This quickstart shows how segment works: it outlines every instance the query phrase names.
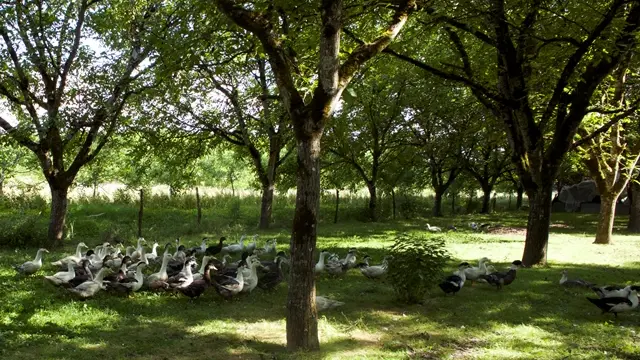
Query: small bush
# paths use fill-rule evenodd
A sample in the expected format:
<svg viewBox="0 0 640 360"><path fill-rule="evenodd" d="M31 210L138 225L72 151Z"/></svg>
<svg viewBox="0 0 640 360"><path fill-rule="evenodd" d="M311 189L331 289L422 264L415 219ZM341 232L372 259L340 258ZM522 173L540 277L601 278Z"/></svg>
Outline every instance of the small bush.
<svg viewBox="0 0 640 360"><path fill-rule="evenodd" d="M20 215L22 216L5 218L0 221L0 246L13 248L18 247L38 247L45 244L47 240L48 223L48 219L44 217L35 215Z"/></svg>
<svg viewBox="0 0 640 360"><path fill-rule="evenodd" d="M399 300L408 303L420 303L429 289L441 278L443 268L451 257L445 248L444 236L429 236L404 233L397 235L391 250L393 257L389 263L388 278Z"/></svg>

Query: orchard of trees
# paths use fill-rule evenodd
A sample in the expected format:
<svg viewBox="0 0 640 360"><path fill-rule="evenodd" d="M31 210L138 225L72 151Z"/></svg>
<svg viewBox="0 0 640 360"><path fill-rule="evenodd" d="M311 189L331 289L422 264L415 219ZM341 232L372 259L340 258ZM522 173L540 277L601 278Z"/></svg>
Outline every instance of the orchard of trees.
<svg viewBox="0 0 640 360"><path fill-rule="evenodd" d="M41 172L52 194L48 238L53 246L62 243L70 187L81 182L96 189L99 183L117 180L136 188L156 181L178 189L196 187L207 175L224 179L233 189L239 163L251 170L262 197L259 228L269 228L276 189L296 188L297 194L290 244L292 265L287 310L287 344L290 349L319 347L313 271L320 191L367 188L369 196L367 217L377 222L380 194L395 196L398 189L429 190L434 194L433 216L443 216L443 199L465 191L482 191L481 212L489 212L492 194L498 190L518 193L518 207L524 194L528 199L528 224L522 262L530 267L545 260L553 191L570 179L588 177L595 180L602 201L595 243L609 243L617 201L629 187L632 201L630 229L640 230L640 189L636 183L640 143L637 41L640 24L640 0L517 0L458 1L384 0L358 1L218 0L10 0L0 5L0 192L19 164ZM222 151L233 154L231 159L214 156Z"/></svg>

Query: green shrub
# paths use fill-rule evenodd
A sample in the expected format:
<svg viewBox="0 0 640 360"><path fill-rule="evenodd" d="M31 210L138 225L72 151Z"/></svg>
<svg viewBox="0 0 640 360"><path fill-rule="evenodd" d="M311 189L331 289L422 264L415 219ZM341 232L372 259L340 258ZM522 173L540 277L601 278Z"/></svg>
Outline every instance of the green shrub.
<svg viewBox="0 0 640 360"><path fill-rule="evenodd" d="M24 214L17 217L9 217L3 218L0 222L0 246L13 248L20 247L38 247L43 245L47 242L48 220L45 216L31 215Z"/></svg>
<svg viewBox="0 0 640 360"><path fill-rule="evenodd" d="M395 240L390 252L393 257L389 262L388 279L399 300L408 303L420 303L429 289L441 278L443 268L451 257L445 248L444 237L403 233L396 236Z"/></svg>

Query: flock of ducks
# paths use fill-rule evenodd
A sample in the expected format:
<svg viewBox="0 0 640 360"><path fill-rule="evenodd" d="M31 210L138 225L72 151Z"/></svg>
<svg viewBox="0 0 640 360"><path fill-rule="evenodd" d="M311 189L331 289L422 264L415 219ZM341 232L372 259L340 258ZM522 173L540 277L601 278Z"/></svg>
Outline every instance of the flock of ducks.
<svg viewBox="0 0 640 360"><path fill-rule="evenodd" d="M158 242L154 243L148 253L143 238L138 239L136 247L126 247L124 255L119 247L113 247L108 242L84 252L88 247L82 242L77 245L75 254L67 256L50 264L60 268L60 272L43 277L51 284L65 289L81 299L91 298L102 290L117 294L127 295L142 290L181 293L193 300L199 297L210 287L226 300L243 293L249 294L257 287L267 291L273 289L285 279L284 271L288 270L289 261L285 253L276 251L277 244L275 239L266 242L262 248L258 248L255 234L252 242L245 244L244 234L237 244L224 245L225 237L221 237L217 245L207 246L207 238L203 239L200 246L187 248L176 239L176 252L170 253L171 243L164 245L164 254L158 255ZM479 282L494 286L499 290L515 281L518 269L524 264L516 259L506 271L496 271L488 258L482 257L474 267L467 262L459 263L458 270L443 280L439 285L446 295L459 292L466 282ZM620 286L612 285L602 286L580 279L569 279L565 269L559 282L560 286L589 288L597 294L599 298L586 298L605 313L612 313L617 317L618 313L638 308L640 285ZM351 248L343 258L326 250L320 251L318 261L314 268L316 274L326 273L335 277L345 275L350 269L357 269L368 279L382 278L388 271L390 256L386 256L380 265L370 265L370 256L364 256L363 261L357 262L357 249ZM19 274L34 275L43 266L43 255L49 251L41 247L37 252L35 259L14 267ZM318 311L339 307L345 303L316 295L316 304ZM159 269L146 276L144 270L150 268ZM235 255L240 255L240 260L232 261ZM201 260L197 272L198 256ZM223 256L219 260L216 255Z"/></svg>
<svg viewBox="0 0 640 360"><path fill-rule="evenodd" d="M502 224L496 224L484 223L480 224L473 222L468 224L469 228L473 231L480 232L485 232L492 228L502 227ZM437 226L431 226L428 222L425 227L427 231L432 232L442 232L442 228ZM458 229L456 225L450 225L445 229L448 231L457 231Z"/></svg>

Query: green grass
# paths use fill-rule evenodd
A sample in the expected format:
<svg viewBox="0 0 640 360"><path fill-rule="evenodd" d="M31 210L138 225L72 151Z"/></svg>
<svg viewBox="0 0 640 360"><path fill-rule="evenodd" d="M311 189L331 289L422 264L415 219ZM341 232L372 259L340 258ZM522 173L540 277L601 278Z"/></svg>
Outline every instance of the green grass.
<svg viewBox="0 0 640 360"><path fill-rule="evenodd" d="M337 280L322 276L317 280L317 293L346 302L345 306L319 314L321 352L290 355L285 351L285 323L286 283L270 294L257 289L249 296L225 303L212 291L191 304L187 298L141 293L127 299L100 293L96 298L83 302L73 300L66 292L43 283L42 275L56 271L48 266L31 278L16 277L10 265L30 259L35 253L34 249L0 250L0 359L194 359L410 359L640 359L640 315L638 311L622 314L615 320L612 315L603 315L585 299L589 292L561 288L557 283L562 269L569 269L570 275L603 284L640 282L640 237L621 234L614 235L614 244L607 246L592 245L595 215L556 214L549 248L549 266L519 270L517 280L501 292L480 284L466 287L454 297L446 297L435 287L422 304L409 306L396 302L390 286L383 282L370 281L354 270ZM326 221L319 227L318 247L344 253L352 246L380 261L397 231L423 231L426 218L373 224L351 221L334 225ZM199 228L192 223L192 211L152 208L147 211L145 234L148 240L168 241L174 236L183 235L186 242L195 245L203 234L217 237L223 233L234 239L243 232L255 233L250 223L255 219L245 219L229 226L224 219L209 219ZM501 269L522 255L523 237L517 234L480 234L463 231L445 234L449 249L457 260L471 261L486 255ZM71 218L75 220L75 237L65 250L68 254L79 240L96 245L107 229L114 226L125 228L134 222L135 208L86 204L72 208ZM463 224L488 221L516 227L525 225L526 213L514 213L427 220L433 225ZM283 222L272 230L260 233L261 246L266 239L277 238L281 249L288 240L289 230ZM46 263L61 256L62 252L47 254ZM104 212L99 218L85 216Z"/></svg>

